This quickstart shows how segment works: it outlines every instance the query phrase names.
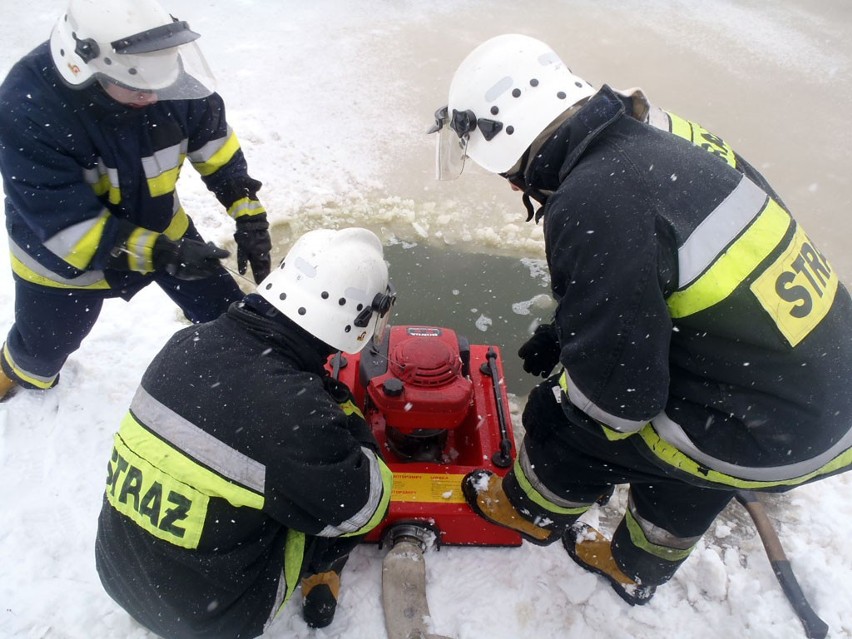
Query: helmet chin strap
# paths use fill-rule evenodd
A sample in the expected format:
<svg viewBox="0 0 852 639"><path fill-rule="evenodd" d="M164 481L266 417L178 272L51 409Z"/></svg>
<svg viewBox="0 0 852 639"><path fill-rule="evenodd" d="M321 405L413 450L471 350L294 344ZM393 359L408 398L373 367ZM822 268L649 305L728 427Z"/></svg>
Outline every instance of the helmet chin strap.
<svg viewBox="0 0 852 639"><path fill-rule="evenodd" d="M543 210L548 198L548 194L537 189L531 188L527 188L523 193L522 200L527 212L527 216L526 221L528 222L534 219L537 225L543 215ZM532 203L533 199L541 205L537 210Z"/></svg>

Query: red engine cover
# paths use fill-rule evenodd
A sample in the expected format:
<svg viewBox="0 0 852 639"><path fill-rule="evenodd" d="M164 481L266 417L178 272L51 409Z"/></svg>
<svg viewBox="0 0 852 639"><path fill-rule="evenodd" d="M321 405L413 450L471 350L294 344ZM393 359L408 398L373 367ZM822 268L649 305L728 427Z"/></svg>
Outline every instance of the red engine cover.
<svg viewBox="0 0 852 639"><path fill-rule="evenodd" d="M371 378L366 388L369 398L384 417L387 424L401 431L409 431L417 429L455 429L460 425L470 409L473 398L472 382L461 374L462 365L456 333L448 330L435 331L427 329L412 334L401 326L391 328L388 373Z"/></svg>

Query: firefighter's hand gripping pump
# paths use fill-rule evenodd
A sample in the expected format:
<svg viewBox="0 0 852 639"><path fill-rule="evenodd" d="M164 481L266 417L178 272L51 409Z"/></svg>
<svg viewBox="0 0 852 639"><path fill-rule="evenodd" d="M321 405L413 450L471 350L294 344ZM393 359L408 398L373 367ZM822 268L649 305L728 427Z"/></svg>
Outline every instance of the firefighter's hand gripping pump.
<svg viewBox="0 0 852 639"><path fill-rule="evenodd" d="M394 326L387 328L380 343L354 355L334 355L327 364L333 375L348 386L380 445L387 464L394 474L394 487L387 519L366 538L389 548L383 564L383 601L389 638L431 637L424 622L429 616L425 593L425 567L423 553L432 546L451 545L492 546L521 546L521 537L513 531L492 525L476 515L466 503L461 488L461 479L469 472L483 467L503 476L513 464L515 449L499 348L494 346L470 344L451 329L427 326Z"/></svg>

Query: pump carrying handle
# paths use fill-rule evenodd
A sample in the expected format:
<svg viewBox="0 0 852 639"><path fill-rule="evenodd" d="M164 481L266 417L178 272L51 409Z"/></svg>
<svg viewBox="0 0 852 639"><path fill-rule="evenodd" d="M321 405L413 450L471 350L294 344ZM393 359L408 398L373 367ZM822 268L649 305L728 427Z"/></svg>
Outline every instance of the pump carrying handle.
<svg viewBox="0 0 852 639"><path fill-rule="evenodd" d="M499 381L498 371L496 362L497 354L493 346L489 346L487 352L486 357L487 361L480 366L480 371L491 378L492 386L497 408L497 414L500 430L501 441L499 450L492 455L492 461L498 468L506 468L510 467L512 463L511 450L511 442L508 435L507 421Z"/></svg>

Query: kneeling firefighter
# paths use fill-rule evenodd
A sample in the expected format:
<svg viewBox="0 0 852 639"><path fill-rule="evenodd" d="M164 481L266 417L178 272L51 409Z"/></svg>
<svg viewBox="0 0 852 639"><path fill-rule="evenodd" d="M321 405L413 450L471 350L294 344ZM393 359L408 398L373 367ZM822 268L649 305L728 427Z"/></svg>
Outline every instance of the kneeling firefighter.
<svg viewBox="0 0 852 639"><path fill-rule="evenodd" d="M304 619L312 627L323 627L333 620L342 569L352 548L386 515L393 477L379 455L377 444L346 387L329 376L323 365L334 351L355 353L384 331L395 299L379 239L367 229L313 230L297 240L279 267L217 320L178 331L150 364L114 439L96 542L97 571L108 594L141 624L165 638L260 636L301 581Z"/></svg>
<svg viewBox="0 0 852 639"><path fill-rule="evenodd" d="M523 192L530 219L543 220L546 257L557 306L552 324L541 326L519 352L527 371L547 377L557 364L562 369L531 392L523 413L525 437L513 469L503 479L482 470L469 474L463 485L472 508L488 520L515 529L532 543L547 544L561 539L572 560L605 577L621 597L633 605L647 603L657 587L669 580L737 490L781 491L851 469L852 460L852 300L831 265L792 216L765 178L721 139L695 124L651 106L638 90L626 95L604 86L597 90L570 71L549 46L533 38L512 34L495 37L476 48L459 66L450 85L448 106L438 110L434 130L439 132L439 177L458 175L466 156ZM628 508L611 540L577 519L617 484L630 484Z"/></svg>

